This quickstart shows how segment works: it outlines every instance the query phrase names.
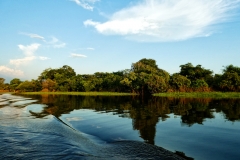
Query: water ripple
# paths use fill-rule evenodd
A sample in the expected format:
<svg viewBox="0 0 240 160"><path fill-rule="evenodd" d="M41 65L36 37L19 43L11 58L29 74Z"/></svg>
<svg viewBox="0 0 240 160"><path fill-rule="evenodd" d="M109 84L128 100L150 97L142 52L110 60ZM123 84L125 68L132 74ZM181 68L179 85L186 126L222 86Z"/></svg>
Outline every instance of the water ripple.
<svg viewBox="0 0 240 160"><path fill-rule="evenodd" d="M182 159L171 152L157 146L135 141L126 141L102 142L89 138L90 136L80 132L53 116L48 116L42 119L31 116L30 111L41 112L42 108L46 106L39 104L34 104L36 100L28 99L18 96L8 95L0 95L1 103L6 102L4 107L0 108L0 144L1 159L37 159L41 160L52 159ZM78 121L81 119L73 118L68 121Z"/></svg>

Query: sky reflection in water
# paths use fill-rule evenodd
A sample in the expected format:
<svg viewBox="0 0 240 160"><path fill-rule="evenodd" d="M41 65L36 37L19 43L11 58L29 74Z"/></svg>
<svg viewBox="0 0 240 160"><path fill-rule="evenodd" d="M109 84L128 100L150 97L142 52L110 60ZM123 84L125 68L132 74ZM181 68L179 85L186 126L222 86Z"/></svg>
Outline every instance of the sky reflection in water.
<svg viewBox="0 0 240 160"><path fill-rule="evenodd" d="M84 137L89 139L95 143L99 144L110 143L117 140L132 140L140 142L144 142L162 147L174 152L179 151L183 152L188 156L197 159L237 159L240 155L237 148L240 143L240 134L239 136L240 125L239 121L240 115L240 99L223 99L219 100L213 99L185 99L163 98L155 97L144 99L137 97L91 97L77 96L55 95L38 95L34 96L26 96L38 100L38 102L25 98L26 103L30 102L39 104L28 104L24 109L30 116L35 118L38 123L51 120L56 125L58 120L63 122L60 128L70 126L73 131L76 130L86 134ZM10 109L8 107L1 107L7 104L0 104L1 108L0 113ZM64 135L67 143L70 143L68 136ZM0 103L5 102L2 97ZM20 109L25 105L22 103ZM81 148L82 146L74 146ZM88 151L83 150L84 153Z"/></svg>

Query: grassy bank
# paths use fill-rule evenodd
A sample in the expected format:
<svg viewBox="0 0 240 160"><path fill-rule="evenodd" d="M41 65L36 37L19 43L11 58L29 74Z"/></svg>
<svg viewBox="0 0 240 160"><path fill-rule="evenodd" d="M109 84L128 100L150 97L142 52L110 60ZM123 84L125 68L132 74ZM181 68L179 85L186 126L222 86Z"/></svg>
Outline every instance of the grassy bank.
<svg viewBox="0 0 240 160"><path fill-rule="evenodd" d="M167 97L175 97L180 98L178 97L193 98L240 98L240 92L190 92L192 93L186 92L172 92L168 93L160 93L154 94L154 96Z"/></svg>
<svg viewBox="0 0 240 160"><path fill-rule="evenodd" d="M33 95L40 95L44 94L59 95L74 95L89 96L124 96L137 95L135 94L130 93L126 93L110 92L22 92L18 94Z"/></svg>

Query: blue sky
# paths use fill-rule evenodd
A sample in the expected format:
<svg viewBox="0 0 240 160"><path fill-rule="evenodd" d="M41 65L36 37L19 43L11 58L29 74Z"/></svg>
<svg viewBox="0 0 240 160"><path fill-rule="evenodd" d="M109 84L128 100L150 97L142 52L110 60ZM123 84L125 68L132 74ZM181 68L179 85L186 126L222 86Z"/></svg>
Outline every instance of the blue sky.
<svg viewBox="0 0 240 160"><path fill-rule="evenodd" d="M110 72L122 70L131 68L131 64L143 58L151 58L156 60L159 67L169 72L170 74L179 72L179 66L190 62L194 65L201 64L204 68L212 70L216 73L221 73L224 66L231 64L236 66L240 66L240 0L137 0L33 0L0 0L0 77L5 78L7 82L14 78L19 78L22 80L27 80L36 79L45 68L59 68L65 65L71 66L77 74L92 74L96 72Z"/></svg>

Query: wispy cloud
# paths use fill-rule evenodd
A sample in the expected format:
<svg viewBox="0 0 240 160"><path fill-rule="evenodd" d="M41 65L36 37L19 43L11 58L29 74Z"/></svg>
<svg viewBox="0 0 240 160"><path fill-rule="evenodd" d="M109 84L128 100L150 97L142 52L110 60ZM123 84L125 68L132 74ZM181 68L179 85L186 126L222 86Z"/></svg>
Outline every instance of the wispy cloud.
<svg viewBox="0 0 240 160"><path fill-rule="evenodd" d="M25 57L20 59L10 59L10 64L17 66L23 65L27 64L37 58L34 56L27 56L29 57Z"/></svg>
<svg viewBox="0 0 240 160"><path fill-rule="evenodd" d="M31 33L20 32L19 34L25 35L31 38L40 39L46 44L47 44L54 48L64 48L66 45L67 44L61 41L57 38L53 36L51 36L49 40L49 38L46 38L37 34ZM20 50L21 49L20 47L22 46L19 46Z"/></svg>
<svg viewBox="0 0 240 160"><path fill-rule="evenodd" d="M40 60L48 60L51 58L40 56L39 57L33 56L28 56L23 58L17 59L10 59L10 62L8 62L12 65L18 66L22 65L26 65L32 61L37 59Z"/></svg>
<svg viewBox="0 0 240 160"><path fill-rule="evenodd" d="M121 10L115 13L110 17L108 21L102 23L94 21L90 19L85 21L84 24L86 26L91 26L95 27L98 32L102 34L109 35L120 35L125 37L131 39L139 41L175 41L184 40L196 37L208 36L212 34L214 31L212 26L226 21L230 18L231 14L230 13L234 8L239 7L240 0L142 0L141 2L135 5Z"/></svg>
<svg viewBox="0 0 240 160"><path fill-rule="evenodd" d="M24 72L20 70L13 69L5 66L0 66L0 73L5 74L3 75L8 75L18 77L20 77L24 75Z"/></svg>
<svg viewBox="0 0 240 160"><path fill-rule="evenodd" d="M25 46L23 45L18 45L19 49L22 50L26 57L27 56L33 56L35 51L38 50L38 49L41 45L37 43L33 43L33 44Z"/></svg>
<svg viewBox="0 0 240 160"><path fill-rule="evenodd" d="M20 32L19 34L25 35L31 37L29 38L34 38L44 40L45 38L44 37L37 34L32 33L28 33Z"/></svg>
<svg viewBox="0 0 240 160"><path fill-rule="evenodd" d="M73 53L71 53L70 57L77 58L86 58L88 56L85 55Z"/></svg>
<svg viewBox="0 0 240 160"><path fill-rule="evenodd" d="M51 58L40 56L38 58L41 60L49 60Z"/></svg>
<svg viewBox="0 0 240 160"><path fill-rule="evenodd" d="M22 51L25 56L24 58L16 59L10 59L10 64L13 65L17 66L21 65L25 65L37 58L35 55L35 53L39 48L41 45L37 43L32 43L34 44L23 46L25 45L18 45L19 49Z"/></svg>
<svg viewBox="0 0 240 160"><path fill-rule="evenodd" d="M55 37L51 37L51 41L45 43L47 43L51 45L55 48L64 48L66 45L67 44L61 41L57 38Z"/></svg>
<svg viewBox="0 0 240 160"><path fill-rule="evenodd" d="M79 48L75 50L92 50L92 51L96 49L92 47L87 47L85 48Z"/></svg>
<svg viewBox="0 0 240 160"><path fill-rule="evenodd" d="M88 10L93 11L93 10L94 6L93 8L94 3L98 2L99 1L101 0L69 0L74 2L75 2L75 3L83 8Z"/></svg>
<svg viewBox="0 0 240 160"><path fill-rule="evenodd" d="M89 50L95 50L95 48L89 47L85 49Z"/></svg>

